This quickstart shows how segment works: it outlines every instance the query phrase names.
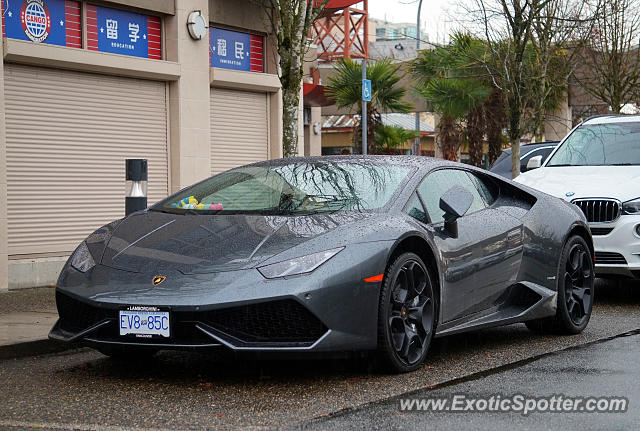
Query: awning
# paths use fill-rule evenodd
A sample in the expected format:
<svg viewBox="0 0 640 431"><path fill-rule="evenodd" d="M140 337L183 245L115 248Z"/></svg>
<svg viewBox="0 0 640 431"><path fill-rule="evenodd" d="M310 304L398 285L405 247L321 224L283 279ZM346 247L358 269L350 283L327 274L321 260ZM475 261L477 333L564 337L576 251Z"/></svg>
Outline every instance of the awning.
<svg viewBox="0 0 640 431"><path fill-rule="evenodd" d="M360 3L364 0L329 0L325 6L325 9L343 9L358 3ZM322 2L320 1L322 0L314 0L314 4L317 5Z"/></svg>
<svg viewBox="0 0 640 431"><path fill-rule="evenodd" d="M362 0L329 0L325 6L324 10L320 16L330 16L334 14L334 13L338 11L354 5L362 2ZM320 3L320 0L314 0L316 4Z"/></svg>
<svg viewBox="0 0 640 431"><path fill-rule="evenodd" d="M311 83L303 83L303 105L306 106L320 107L333 105L336 102L330 100L326 97L323 85Z"/></svg>
<svg viewBox="0 0 640 431"><path fill-rule="evenodd" d="M325 8L330 9L342 9L353 5L361 2L363 0L329 0Z"/></svg>

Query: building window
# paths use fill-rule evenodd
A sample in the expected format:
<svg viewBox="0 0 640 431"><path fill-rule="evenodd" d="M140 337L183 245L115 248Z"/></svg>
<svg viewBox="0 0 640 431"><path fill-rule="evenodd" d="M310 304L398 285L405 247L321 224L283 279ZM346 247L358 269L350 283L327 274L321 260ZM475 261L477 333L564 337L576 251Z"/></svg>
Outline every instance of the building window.
<svg viewBox="0 0 640 431"><path fill-rule="evenodd" d="M307 106L304 106L303 109L303 124L306 125L310 125L311 123L311 107Z"/></svg>

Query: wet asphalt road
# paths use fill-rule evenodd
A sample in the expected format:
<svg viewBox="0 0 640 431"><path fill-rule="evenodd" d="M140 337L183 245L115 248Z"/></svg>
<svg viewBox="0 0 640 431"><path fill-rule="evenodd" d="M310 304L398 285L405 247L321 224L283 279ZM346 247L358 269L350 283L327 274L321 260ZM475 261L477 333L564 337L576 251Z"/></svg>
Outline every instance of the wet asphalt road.
<svg viewBox="0 0 640 431"><path fill-rule="evenodd" d="M353 429L377 424L364 422L360 414L373 406L372 418L377 408L384 409L385 399L440 384L546 354L608 338L640 328L640 285L628 283L621 287L599 282L592 320L584 333L576 336L543 336L531 333L521 324L438 339L425 365L416 372L402 375L381 375L372 370L366 358L323 360L235 360L183 353L162 353L152 360L131 365L111 361L97 352L83 350L38 357L0 361L0 428L19 429L34 427L45 429L207 429L333 427L333 420L340 418ZM524 379L540 379L539 375L505 377L501 391L512 394ZM560 386L559 391L570 393L571 384L552 373L546 377L547 386ZM419 414L412 413L406 422L420 428ZM509 375L509 370L498 370L497 377ZM403 427L404 419L388 424ZM459 423L466 423L466 415L460 414ZM350 410L369 403L364 410Z"/></svg>
<svg viewBox="0 0 640 431"><path fill-rule="evenodd" d="M450 411L401 412L401 398L374 403L355 410L316 421L305 428L319 430L337 430L382 429L400 430L423 429L440 430L450 429L463 430L538 429L561 430L640 430L640 360L640 331L634 334L571 349L550 355L521 366L504 370L498 370L483 377L433 390L422 390L411 393L405 400L414 399L432 399L441 398L449 400ZM510 400L517 394L529 397L564 397L619 397L627 399L626 411L610 412L586 412L587 408L595 408L579 403L577 412L532 412L525 414L522 407L517 407L518 411L503 412L485 411L490 408L476 400L494 398L496 407L498 398ZM457 402L455 409L470 409L466 411L451 411L451 400L462 395L470 402L471 406L461 400ZM552 408L560 410L560 400ZM478 405L482 411L474 411L474 405ZM544 403L540 403L543 409L551 408ZM606 410L606 403L602 401L601 409ZM530 401L532 408L535 400Z"/></svg>

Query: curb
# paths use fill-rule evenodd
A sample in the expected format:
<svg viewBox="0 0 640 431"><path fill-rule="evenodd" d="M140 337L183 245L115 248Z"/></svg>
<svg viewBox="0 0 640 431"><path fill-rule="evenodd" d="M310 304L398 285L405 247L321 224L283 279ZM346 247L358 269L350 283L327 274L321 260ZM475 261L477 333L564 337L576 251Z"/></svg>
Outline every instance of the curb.
<svg viewBox="0 0 640 431"><path fill-rule="evenodd" d="M0 345L0 360L42 355L52 353L56 353L77 348L77 346L68 345L68 344L46 339L37 340L7 345Z"/></svg>

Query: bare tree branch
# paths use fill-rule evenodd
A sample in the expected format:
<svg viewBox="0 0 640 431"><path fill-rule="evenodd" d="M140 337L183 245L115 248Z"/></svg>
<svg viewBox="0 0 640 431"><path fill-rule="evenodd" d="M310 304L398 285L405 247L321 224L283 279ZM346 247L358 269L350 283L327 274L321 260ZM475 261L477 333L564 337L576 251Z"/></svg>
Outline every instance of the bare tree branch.
<svg viewBox="0 0 640 431"><path fill-rule="evenodd" d="M640 35L640 5L634 0L607 0L595 6L591 5L594 9L595 23L592 32L588 36L586 46L580 50L576 58L578 66L575 71L574 76L576 80L589 94L607 104L614 113L619 113L623 106L628 103L635 103L638 99L638 87L640 83L640 50L638 46Z"/></svg>
<svg viewBox="0 0 640 431"><path fill-rule="evenodd" d="M276 42L276 49L278 64L278 73L282 87L283 101L283 152L285 156L295 156L298 152L298 113L302 80L304 72L304 58L309 48L309 33L313 23L324 10L328 0L251 0L265 9L267 18Z"/></svg>

